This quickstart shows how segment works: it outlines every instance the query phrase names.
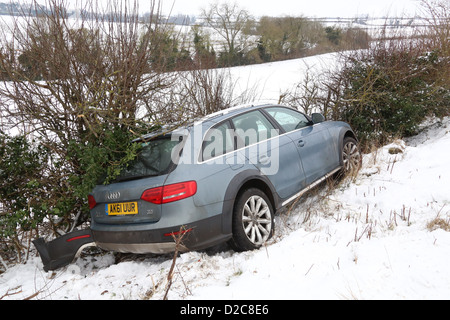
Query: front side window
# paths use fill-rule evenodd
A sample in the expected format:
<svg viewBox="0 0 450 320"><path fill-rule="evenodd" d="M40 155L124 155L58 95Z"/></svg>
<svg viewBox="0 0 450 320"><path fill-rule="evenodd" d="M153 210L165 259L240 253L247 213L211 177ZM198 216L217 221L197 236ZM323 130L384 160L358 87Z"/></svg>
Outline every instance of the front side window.
<svg viewBox="0 0 450 320"><path fill-rule="evenodd" d="M310 122L305 115L301 113L291 109L280 107L272 107L265 109L280 125L286 132L288 132L302 128L307 126Z"/></svg>
<svg viewBox="0 0 450 320"><path fill-rule="evenodd" d="M252 111L236 117L232 119L233 124L235 128L235 134L238 139L238 148L251 145L271 138L278 134L273 126L265 116L259 111Z"/></svg>

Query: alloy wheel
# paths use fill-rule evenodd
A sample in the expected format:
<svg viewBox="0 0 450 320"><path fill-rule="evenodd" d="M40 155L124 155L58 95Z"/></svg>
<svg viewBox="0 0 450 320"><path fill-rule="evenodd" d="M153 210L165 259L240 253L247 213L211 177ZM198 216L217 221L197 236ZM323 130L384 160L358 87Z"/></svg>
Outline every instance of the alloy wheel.
<svg viewBox="0 0 450 320"><path fill-rule="evenodd" d="M356 172L360 169L361 163L361 156L357 143L353 140L355 139L349 139L345 141L344 140L344 145L342 153L342 158L343 162L344 170L347 173L352 173Z"/></svg>
<svg viewBox="0 0 450 320"><path fill-rule="evenodd" d="M272 222L271 211L266 201L262 197L257 195L252 195L246 202L243 208L242 213L242 225L244 232L247 237L253 244L258 246L262 244L269 239L272 228Z"/></svg>

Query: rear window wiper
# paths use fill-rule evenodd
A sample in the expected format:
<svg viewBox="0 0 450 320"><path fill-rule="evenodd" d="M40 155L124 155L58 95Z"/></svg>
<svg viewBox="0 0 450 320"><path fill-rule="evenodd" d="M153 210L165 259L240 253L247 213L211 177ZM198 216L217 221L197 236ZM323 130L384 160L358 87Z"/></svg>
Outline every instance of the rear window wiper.
<svg viewBox="0 0 450 320"><path fill-rule="evenodd" d="M120 177L115 179L115 181L120 182L129 181L143 178L159 176L161 174L150 174L148 175L141 175L125 177Z"/></svg>

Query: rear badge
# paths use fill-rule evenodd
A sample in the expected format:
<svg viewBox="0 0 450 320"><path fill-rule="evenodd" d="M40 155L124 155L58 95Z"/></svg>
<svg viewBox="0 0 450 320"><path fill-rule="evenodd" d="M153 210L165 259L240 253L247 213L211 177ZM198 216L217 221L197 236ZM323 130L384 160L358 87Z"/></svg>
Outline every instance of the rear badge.
<svg viewBox="0 0 450 320"><path fill-rule="evenodd" d="M120 198L120 192L112 192L110 193L105 197L109 200L116 200Z"/></svg>

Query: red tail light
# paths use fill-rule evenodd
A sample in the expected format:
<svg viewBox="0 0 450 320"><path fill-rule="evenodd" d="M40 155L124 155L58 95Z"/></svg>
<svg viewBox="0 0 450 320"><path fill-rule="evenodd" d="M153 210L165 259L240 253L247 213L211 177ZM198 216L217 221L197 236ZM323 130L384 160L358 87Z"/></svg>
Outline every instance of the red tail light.
<svg viewBox="0 0 450 320"><path fill-rule="evenodd" d="M197 190L197 186L195 181L189 181L187 182L180 183L164 186L163 188L162 203L166 203L180 200L194 195Z"/></svg>
<svg viewBox="0 0 450 320"><path fill-rule="evenodd" d="M89 208L92 209L97 205L95 198L91 195L88 195L88 200Z"/></svg>
<svg viewBox="0 0 450 320"><path fill-rule="evenodd" d="M161 204L162 202L162 193L163 187L156 187L158 188L154 188L145 190L141 196L141 199L155 204Z"/></svg>
<svg viewBox="0 0 450 320"><path fill-rule="evenodd" d="M178 183L150 189L145 190L142 195L140 199L156 204L162 204L176 201L187 198L192 196L196 193L197 189L197 185L195 181L188 181L186 182Z"/></svg>

